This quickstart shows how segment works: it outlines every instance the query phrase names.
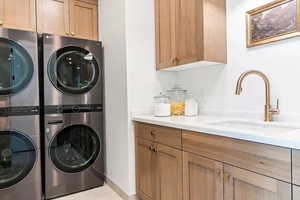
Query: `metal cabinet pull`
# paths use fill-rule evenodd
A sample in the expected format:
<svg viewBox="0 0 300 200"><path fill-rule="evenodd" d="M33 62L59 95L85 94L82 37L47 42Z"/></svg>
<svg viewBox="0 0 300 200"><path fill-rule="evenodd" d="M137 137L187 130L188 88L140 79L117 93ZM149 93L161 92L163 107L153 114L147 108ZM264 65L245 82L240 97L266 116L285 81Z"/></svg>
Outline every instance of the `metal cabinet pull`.
<svg viewBox="0 0 300 200"><path fill-rule="evenodd" d="M150 132L151 136L155 137L156 136L156 132L157 131L153 130Z"/></svg>
<svg viewBox="0 0 300 200"><path fill-rule="evenodd" d="M70 33L72 34L70 35L75 36L75 33L73 32Z"/></svg>
<svg viewBox="0 0 300 200"><path fill-rule="evenodd" d="M1 19L0 21L0 25L1 27L4 23Z"/></svg>
<svg viewBox="0 0 300 200"><path fill-rule="evenodd" d="M224 181L228 181L230 178L230 174L226 172L224 172Z"/></svg>

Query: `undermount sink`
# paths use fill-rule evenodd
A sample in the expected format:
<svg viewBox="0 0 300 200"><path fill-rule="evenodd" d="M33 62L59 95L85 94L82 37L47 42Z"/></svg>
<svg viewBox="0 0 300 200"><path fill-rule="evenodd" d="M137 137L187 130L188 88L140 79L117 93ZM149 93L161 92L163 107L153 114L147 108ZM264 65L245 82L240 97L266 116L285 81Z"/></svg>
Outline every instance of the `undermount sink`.
<svg viewBox="0 0 300 200"><path fill-rule="evenodd" d="M280 134L290 132L295 130L300 129L300 127L289 126L287 125L282 125L274 123L256 122L245 121L234 120L230 120L226 121L223 121L211 123L208 124L220 127L229 129L233 129L243 131L249 132L253 131L262 133L267 134L269 133L274 134Z"/></svg>

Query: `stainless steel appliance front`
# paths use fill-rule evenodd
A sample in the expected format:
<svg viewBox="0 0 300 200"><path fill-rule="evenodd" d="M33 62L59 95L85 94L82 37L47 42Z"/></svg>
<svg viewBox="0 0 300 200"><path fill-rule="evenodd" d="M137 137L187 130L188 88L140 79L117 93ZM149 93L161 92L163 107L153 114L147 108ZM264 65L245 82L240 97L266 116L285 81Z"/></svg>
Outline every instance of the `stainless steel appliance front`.
<svg viewBox="0 0 300 200"><path fill-rule="evenodd" d="M77 192L103 185L104 181L103 175L104 171L103 146L103 116L102 112L90 112L86 113L75 113L53 114L45 114L45 162L46 168L45 187L45 195L47 199L53 198Z"/></svg>
<svg viewBox="0 0 300 200"><path fill-rule="evenodd" d="M35 115L31 116L16 116L0 117L0 200L15 200L19 199L34 200L41 200L42 198L41 164L40 155L40 140L39 115Z"/></svg>
<svg viewBox="0 0 300 200"><path fill-rule="evenodd" d="M10 29L0 28L0 108L7 107L38 106L39 102L38 61L38 49L37 34L33 32L23 31Z"/></svg>
<svg viewBox="0 0 300 200"><path fill-rule="evenodd" d="M44 76L44 89L45 105L65 105L88 104L103 104L103 79L102 56L102 47L101 42L58 36L56 35L44 34L42 39L43 43Z"/></svg>

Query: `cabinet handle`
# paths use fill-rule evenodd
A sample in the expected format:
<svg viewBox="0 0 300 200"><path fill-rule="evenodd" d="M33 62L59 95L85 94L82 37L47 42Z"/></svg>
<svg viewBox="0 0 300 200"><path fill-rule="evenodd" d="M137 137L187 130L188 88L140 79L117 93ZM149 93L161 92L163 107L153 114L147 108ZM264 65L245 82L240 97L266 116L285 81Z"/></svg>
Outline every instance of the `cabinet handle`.
<svg viewBox="0 0 300 200"><path fill-rule="evenodd" d="M75 36L75 33L73 32L70 33L72 34L70 35Z"/></svg>
<svg viewBox="0 0 300 200"><path fill-rule="evenodd" d="M152 152L156 153L157 151L157 150L152 144L150 147L149 145L149 150Z"/></svg>
<svg viewBox="0 0 300 200"><path fill-rule="evenodd" d="M230 174L226 172L224 172L224 181L228 181L230 178Z"/></svg>
<svg viewBox="0 0 300 200"><path fill-rule="evenodd" d="M154 147L153 146L152 144L150 147L149 145L149 150L153 152Z"/></svg>
<svg viewBox="0 0 300 200"><path fill-rule="evenodd" d="M176 64L176 58L173 58L172 60L172 64Z"/></svg>
<svg viewBox="0 0 300 200"><path fill-rule="evenodd" d="M156 132L157 131L153 130L150 132L151 136L155 137L156 136Z"/></svg>
<svg viewBox="0 0 300 200"><path fill-rule="evenodd" d="M0 22L0 26L4 24L4 23L1 19Z"/></svg>

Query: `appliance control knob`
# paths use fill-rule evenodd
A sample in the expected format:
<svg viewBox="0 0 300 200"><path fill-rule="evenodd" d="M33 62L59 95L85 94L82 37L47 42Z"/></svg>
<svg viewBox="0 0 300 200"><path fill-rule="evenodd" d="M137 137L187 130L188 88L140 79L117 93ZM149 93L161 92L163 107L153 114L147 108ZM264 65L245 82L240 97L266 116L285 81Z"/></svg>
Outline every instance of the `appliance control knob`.
<svg viewBox="0 0 300 200"><path fill-rule="evenodd" d="M49 134L50 133L50 129L48 128L45 129L46 134Z"/></svg>
<svg viewBox="0 0 300 200"><path fill-rule="evenodd" d="M73 112L76 113L80 112L80 110L81 110L79 106L73 106L72 109Z"/></svg>

